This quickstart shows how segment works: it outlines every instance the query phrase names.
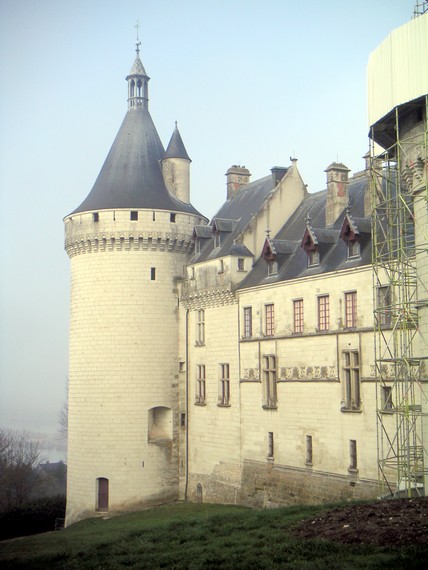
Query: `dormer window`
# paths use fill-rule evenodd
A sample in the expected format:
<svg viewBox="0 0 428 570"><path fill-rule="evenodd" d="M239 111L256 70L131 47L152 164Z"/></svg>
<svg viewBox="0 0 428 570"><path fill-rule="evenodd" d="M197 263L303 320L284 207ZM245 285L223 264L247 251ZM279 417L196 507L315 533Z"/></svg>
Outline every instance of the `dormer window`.
<svg viewBox="0 0 428 570"><path fill-rule="evenodd" d="M357 258L360 256L360 245L358 241L356 240L349 240L347 244L348 247L347 250L348 259Z"/></svg>
<svg viewBox="0 0 428 570"><path fill-rule="evenodd" d="M308 250L308 267L318 266L320 262L320 255L318 249Z"/></svg>
<svg viewBox="0 0 428 570"><path fill-rule="evenodd" d="M220 247L221 243L221 238L220 231L219 233L218 231L214 233L214 248Z"/></svg>
<svg viewBox="0 0 428 570"><path fill-rule="evenodd" d="M348 211L345 217L340 234L340 238L345 242L347 249L347 260L359 258L361 254L360 241L361 235L359 225L363 233L369 233L369 228L367 227L364 219L354 219Z"/></svg>
<svg viewBox="0 0 428 570"><path fill-rule="evenodd" d="M201 250L201 245L200 240L201 239L197 238L195 240L195 253L198 254L199 254Z"/></svg>
<svg viewBox="0 0 428 570"><path fill-rule="evenodd" d="M268 269L268 276L272 276L277 274L278 269L278 265L276 261L274 260L270 260L272 261L268 261L267 265Z"/></svg>

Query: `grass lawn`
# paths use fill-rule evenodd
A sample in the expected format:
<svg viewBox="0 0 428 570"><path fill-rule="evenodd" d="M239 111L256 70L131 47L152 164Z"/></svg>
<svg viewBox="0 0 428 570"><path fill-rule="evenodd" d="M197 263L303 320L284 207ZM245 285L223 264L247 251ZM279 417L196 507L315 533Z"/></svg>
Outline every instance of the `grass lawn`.
<svg viewBox="0 0 428 570"><path fill-rule="evenodd" d="M301 569L386 569L399 568L408 570L427 567L428 546L397 548L360 545L347 545L317 540L298 540L286 531L289 525L327 510L326 506L300 506L270 510L254 510L233 506L180 503L106 519L98 518L85 520L64 530L0 542L0 566L3 570L9 568L44 569L94 569L142 568L151 569L163 568L186 569L210 568L254 570L278 568Z"/></svg>

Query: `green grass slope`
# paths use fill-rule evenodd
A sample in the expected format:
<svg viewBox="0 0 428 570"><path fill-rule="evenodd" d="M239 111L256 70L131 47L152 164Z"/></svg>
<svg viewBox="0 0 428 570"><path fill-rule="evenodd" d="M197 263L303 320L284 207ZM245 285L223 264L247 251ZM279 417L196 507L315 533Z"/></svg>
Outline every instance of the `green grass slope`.
<svg viewBox="0 0 428 570"><path fill-rule="evenodd" d="M252 510L241 507L219 505L179 503L107 519L98 518L82 521L64 530L0 543L0 568L5 569L104 569L139 568L152 570L160 568L183 569L205 569L210 568L255 570L280 568L297 570L322 569L410 569L425 568L428 555L428 546L400 548L346 545L324 541L295 539L288 531L290 525L325 511L328 506L294 507L271 510Z"/></svg>

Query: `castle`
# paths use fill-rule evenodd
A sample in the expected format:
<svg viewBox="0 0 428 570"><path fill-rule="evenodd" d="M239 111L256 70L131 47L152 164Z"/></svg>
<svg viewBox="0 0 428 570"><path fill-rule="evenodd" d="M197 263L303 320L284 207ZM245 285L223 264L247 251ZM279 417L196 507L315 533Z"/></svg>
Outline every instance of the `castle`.
<svg viewBox="0 0 428 570"><path fill-rule="evenodd" d="M190 158L176 126L165 152L148 110L148 78L138 52L128 77L128 111L91 192L78 208L65 217L65 247L71 261L71 297L67 524L103 511L118 512L180 499L270 507L293 503L369 497L400 492L425 494L428 459L422 440L428 441L427 401L425 394L428 327L427 84L425 55L428 50L428 14L423 14L391 34L372 54L369 64L369 99L371 152L366 155L366 169L351 176L345 164L333 162L326 168L327 189L309 195L294 157L287 166L275 166L263 179L252 181L249 169L237 164L227 170L227 199L210 223L190 202ZM413 61L410 79L403 81L403 62Z"/></svg>

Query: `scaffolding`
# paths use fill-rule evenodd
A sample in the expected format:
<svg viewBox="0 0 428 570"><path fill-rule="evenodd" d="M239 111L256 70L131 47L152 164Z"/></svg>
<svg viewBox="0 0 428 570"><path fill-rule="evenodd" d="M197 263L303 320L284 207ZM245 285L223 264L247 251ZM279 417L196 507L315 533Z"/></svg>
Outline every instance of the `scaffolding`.
<svg viewBox="0 0 428 570"><path fill-rule="evenodd" d="M428 315L425 278L428 255L428 229L426 225L428 192L427 173L427 139L428 95L395 108L371 128L371 183L375 332L375 356L377 439L379 490L380 496L415 496L428 494L428 447L427 380L428 348L424 345L421 325L426 332ZM415 224L415 212L421 212L425 216L420 223ZM378 153L379 145L385 150ZM426 441L424 446L424 428Z"/></svg>

